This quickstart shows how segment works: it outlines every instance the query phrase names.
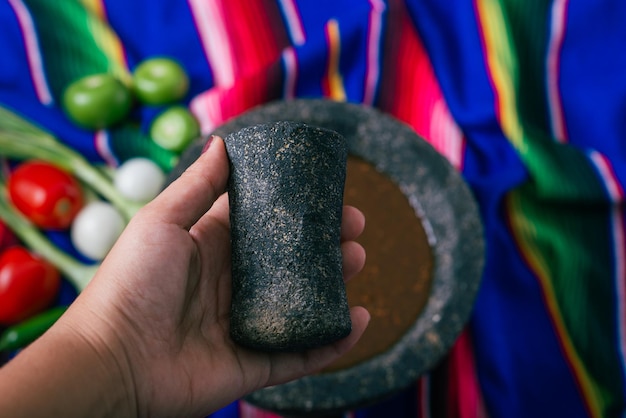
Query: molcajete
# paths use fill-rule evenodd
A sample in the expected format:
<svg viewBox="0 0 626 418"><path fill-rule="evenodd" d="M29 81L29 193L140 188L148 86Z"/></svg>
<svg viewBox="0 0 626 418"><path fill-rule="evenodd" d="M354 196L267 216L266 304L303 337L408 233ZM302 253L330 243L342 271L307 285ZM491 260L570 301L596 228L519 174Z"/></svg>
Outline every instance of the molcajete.
<svg viewBox="0 0 626 418"><path fill-rule="evenodd" d="M342 271L340 236L347 154L346 138L333 131L301 123L280 121L248 127L224 137L230 164L230 174L228 187L230 210L232 261L232 303L230 333L234 341L251 348L268 351L296 351L324 345L347 336L352 329Z"/></svg>
<svg viewBox="0 0 626 418"><path fill-rule="evenodd" d="M246 401L285 416L317 416L336 415L377 402L410 387L419 376L436 366L456 339L469 317L480 284L485 251L481 218L471 190L455 168L409 126L369 106L323 99L293 99L263 104L225 122L186 150L176 168L170 174L168 183L179 177L199 156L210 133L223 137L249 126L278 121L294 121L334 130L346 139L349 153L344 202L362 209L367 219L365 231L358 240L368 252L365 269L347 285L348 303L366 307L373 315L365 334L354 349L333 366L318 373L287 383L262 389L246 396ZM422 228L414 228L414 223L419 223ZM395 248L405 249L396 253Z"/></svg>

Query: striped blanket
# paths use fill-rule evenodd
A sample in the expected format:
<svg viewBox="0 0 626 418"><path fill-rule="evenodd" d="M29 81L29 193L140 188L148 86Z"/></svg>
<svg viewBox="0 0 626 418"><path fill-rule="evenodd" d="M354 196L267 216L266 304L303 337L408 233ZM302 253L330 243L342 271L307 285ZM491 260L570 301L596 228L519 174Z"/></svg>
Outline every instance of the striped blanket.
<svg viewBox="0 0 626 418"><path fill-rule="evenodd" d="M178 59L190 74L191 90L185 99L207 133L228 119L252 107L273 100L300 97L322 97L374 106L409 124L460 171L476 196L484 223L488 250L483 282L470 323L442 363L403 392L379 404L345 414L357 417L626 417L626 235L624 209L626 118L626 2L614 0L259 0L5 0L0 3L0 103L45 127L92 161L114 165L134 156L148 156L168 170L176 162L176 156L146 140L147 128L159 109L143 108L138 116L142 124L92 132L79 129L67 120L59 106L61 91L71 81L85 74L108 71L125 78L141 60L160 54ZM262 417L273 416L239 401L215 413L214 417Z"/></svg>

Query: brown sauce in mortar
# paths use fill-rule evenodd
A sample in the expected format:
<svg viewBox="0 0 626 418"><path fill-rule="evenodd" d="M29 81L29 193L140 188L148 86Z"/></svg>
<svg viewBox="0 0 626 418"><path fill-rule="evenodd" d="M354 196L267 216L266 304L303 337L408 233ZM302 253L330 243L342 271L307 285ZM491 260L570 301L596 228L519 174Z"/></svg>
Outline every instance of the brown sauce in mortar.
<svg viewBox="0 0 626 418"><path fill-rule="evenodd" d="M331 372L356 365L378 354L384 353L398 341L413 324L421 312L429 296L433 263L432 253L421 221L398 186L385 175L379 172L370 164L352 155L348 161L344 203L358 208L366 215L366 229L358 240L368 253L365 268L347 284L348 300L350 306L360 305L366 307L372 316L367 330L357 345L345 356L326 368L323 372Z"/></svg>

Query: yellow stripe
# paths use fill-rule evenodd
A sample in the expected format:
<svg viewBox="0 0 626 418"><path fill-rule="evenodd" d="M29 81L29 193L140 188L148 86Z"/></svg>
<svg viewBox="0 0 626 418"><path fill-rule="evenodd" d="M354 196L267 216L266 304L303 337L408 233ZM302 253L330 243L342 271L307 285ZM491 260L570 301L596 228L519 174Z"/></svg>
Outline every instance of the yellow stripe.
<svg viewBox="0 0 626 418"><path fill-rule="evenodd" d="M515 99L515 89L516 81L511 70L514 69L510 35L504 19L499 1L495 0L478 0L477 5L485 41L487 56L487 64L496 90L498 94L498 110L503 131L520 153L526 153L523 127L518 117Z"/></svg>
<svg viewBox="0 0 626 418"><path fill-rule="evenodd" d="M346 94L343 81L339 67L341 47L340 44L340 34L338 22L334 19L327 21L326 30L329 42L329 47L328 78L330 90L330 98L337 101L346 101Z"/></svg>
<svg viewBox="0 0 626 418"><path fill-rule="evenodd" d="M523 126L519 118L516 104L517 66L513 56L512 41L500 4L499 0L476 0L477 8L485 44L488 69L492 78L498 99L497 107L503 132L520 154L525 155L528 150ZM573 344L563 319L554 288L550 280L549 268L545 259L530 245L537 236L534 225L523 216L522 202L516 192L510 192L507 200L508 212L511 220L513 233L522 253L540 282L546 303L567 358L571 364L588 406L593 417L602 417L599 398L591 379Z"/></svg>
<svg viewBox="0 0 626 418"><path fill-rule="evenodd" d="M96 16L102 20L104 20L105 16L105 11L103 3L102 5L102 0L81 0L81 2L88 11Z"/></svg>
<svg viewBox="0 0 626 418"><path fill-rule="evenodd" d="M122 43L117 35L107 23L105 10L103 0L81 0L82 4L88 12L88 25L96 43L104 54L107 56L109 63L109 71L120 78L124 82L130 83L130 75Z"/></svg>

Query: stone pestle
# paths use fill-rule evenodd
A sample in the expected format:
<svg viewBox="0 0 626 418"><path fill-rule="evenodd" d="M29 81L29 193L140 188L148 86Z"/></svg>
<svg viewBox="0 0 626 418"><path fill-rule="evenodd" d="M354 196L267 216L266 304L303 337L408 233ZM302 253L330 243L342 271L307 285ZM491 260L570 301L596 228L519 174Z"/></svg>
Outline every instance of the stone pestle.
<svg viewBox="0 0 626 418"><path fill-rule="evenodd" d="M224 138L230 163L229 193L232 263L232 301L230 332L232 339L243 346L264 351L298 351L325 345L347 336L352 329L342 271L340 236L347 154L346 139L334 131L297 122L282 121L251 126L230 134Z"/></svg>

